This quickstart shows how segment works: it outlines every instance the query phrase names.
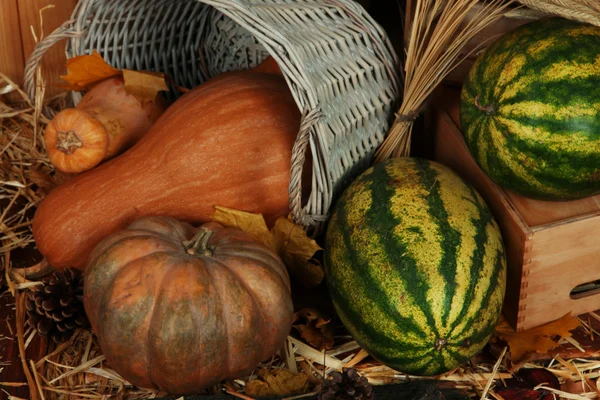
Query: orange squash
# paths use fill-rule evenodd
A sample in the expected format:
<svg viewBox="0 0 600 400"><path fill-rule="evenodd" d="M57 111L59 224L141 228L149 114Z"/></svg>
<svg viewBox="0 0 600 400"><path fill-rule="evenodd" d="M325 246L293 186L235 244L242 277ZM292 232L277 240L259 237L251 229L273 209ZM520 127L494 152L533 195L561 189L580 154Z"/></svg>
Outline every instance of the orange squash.
<svg viewBox="0 0 600 400"><path fill-rule="evenodd" d="M123 154L75 177L52 191L41 203L33 219L33 233L38 249L52 267L59 269L69 267L83 269L90 252L103 238L142 216L167 215L195 225L209 221L216 205L264 215L268 224L272 225L277 218L290 214L288 195L292 149L300 126L300 112L283 77L276 74L241 71L225 73L191 90L170 106L143 138Z"/></svg>
<svg viewBox="0 0 600 400"><path fill-rule="evenodd" d="M109 236L96 247L90 258L84 281L84 307L109 366L135 386L164 390L172 394L192 394L226 379L246 376L263 361L271 357L282 347L291 328L293 313L289 276L280 258L272 251L239 229L225 228L213 222L203 225L197 230L187 223L164 217L146 217L135 221L128 227Z"/></svg>
<svg viewBox="0 0 600 400"><path fill-rule="evenodd" d="M44 131L44 141L49 159L56 169L68 173L79 173L90 169L124 151L140 139L150 128L167 107L159 94L158 101L142 103L132 95L128 94L125 90L123 78L115 77L100 82L86 93L76 107L63 110L52 119Z"/></svg>

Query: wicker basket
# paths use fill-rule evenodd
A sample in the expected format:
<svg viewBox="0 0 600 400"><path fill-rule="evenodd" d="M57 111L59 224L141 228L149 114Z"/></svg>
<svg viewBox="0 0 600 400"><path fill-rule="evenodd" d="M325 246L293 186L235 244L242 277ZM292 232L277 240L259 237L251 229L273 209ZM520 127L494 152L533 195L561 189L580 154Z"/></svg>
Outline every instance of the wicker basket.
<svg viewBox="0 0 600 400"><path fill-rule="evenodd" d="M290 208L295 222L314 232L319 232L336 197L355 176L371 165L373 152L383 141L392 121L400 96L400 87L398 59L385 33L358 3L347 0L80 0L71 20L40 42L28 60L25 70L25 89L32 100L35 95L35 75L43 54L51 46L63 39L67 39L66 57L89 54L96 49L113 67L166 72L180 86L193 87L223 71L246 69L255 66L270 54L279 64L303 117L292 155L289 188ZM312 188L306 204L302 203L301 176L307 150L312 154ZM81 93L72 93L75 104L81 97Z"/></svg>

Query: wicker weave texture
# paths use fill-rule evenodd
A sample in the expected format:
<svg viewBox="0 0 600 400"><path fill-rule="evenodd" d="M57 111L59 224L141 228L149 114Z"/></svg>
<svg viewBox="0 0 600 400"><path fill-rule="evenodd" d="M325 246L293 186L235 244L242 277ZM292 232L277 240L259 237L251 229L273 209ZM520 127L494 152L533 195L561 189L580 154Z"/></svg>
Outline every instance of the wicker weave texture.
<svg viewBox="0 0 600 400"><path fill-rule="evenodd" d="M31 56L26 68L32 78L45 48L58 40L68 37L67 57L90 53L96 49L113 67L166 72L180 86L193 87L222 72L249 68L257 65L268 55L274 56L282 70L303 117L301 126L293 151L289 191L292 214L295 221L317 232L327 219L334 200L354 177L370 165L374 151L382 143L390 125L400 97L398 60L386 35L359 4L351 0L80 0L71 21L38 45L40 49ZM308 150L312 155L312 187L307 203L302 203L301 182L302 170ZM26 88L32 94L33 84ZM76 103L81 95L75 93Z"/></svg>

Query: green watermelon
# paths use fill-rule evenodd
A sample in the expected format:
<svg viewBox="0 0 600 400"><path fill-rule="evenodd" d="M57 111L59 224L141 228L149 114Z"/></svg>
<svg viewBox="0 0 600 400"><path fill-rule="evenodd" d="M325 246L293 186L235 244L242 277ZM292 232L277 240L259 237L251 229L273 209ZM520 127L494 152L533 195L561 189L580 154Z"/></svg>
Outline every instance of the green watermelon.
<svg viewBox="0 0 600 400"><path fill-rule="evenodd" d="M377 164L360 175L343 193L333 210L325 235L324 258L327 285L335 308L342 322L357 342L373 357L388 366L404 373L425 376L439 375L461 365L482 349L489 340L501 314L506 282L506 257L500 230L485 202L475 190L450 169L438 163L418 158L393 158L383 163Z"/></svg>
<svg viewBox="0 0 600 400"><path fill-rule="evenodd" d="M462 131L471 154L483 171L500 186L527 197L543 200L572 200L600 193L600 28L560 18L551 18L531 22L503 36L478 57L463 86L461 98L461 121Z"/></svg>

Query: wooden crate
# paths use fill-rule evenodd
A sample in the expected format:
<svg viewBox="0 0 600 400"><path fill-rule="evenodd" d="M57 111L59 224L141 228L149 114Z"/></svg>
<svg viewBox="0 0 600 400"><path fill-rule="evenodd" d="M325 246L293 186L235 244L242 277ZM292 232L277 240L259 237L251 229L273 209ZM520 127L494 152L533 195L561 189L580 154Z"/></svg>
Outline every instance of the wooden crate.
<svg viewBox="0 0 600 400"><path fill-rule="evenodd" d="M78 0L1 0L0 13L0 71L22 88L25 62L32 52L36 44L36 36L39 41L41 35L48 35L70 18L76 4ZM66 73L65 41L54 46L46 53L42 62L42 70L43 76L46 81L46 98L65 91L56 85L62 83L60 76ZM20 99L17 95L14 99Z"/></svg>
<svg viewBox="0 0 600 400"><path fill-rule="evenodd" d="M460 175L475 186L491 208L502 230L508 257L508 278L504 312L506 317L515 329L520 330L532 328L557 319L568 313L576 315L600 309L600 290L598 285L588 285L593 289L577 295L570 295L575 287L600 280L600 196L590 197L576 201L562 202L535 201L502 189L492 182L476 164L471 156L460 132L459 113L459 92L456 88L442 87L432 97L432 106L428 112L431 126L434 132L434 159L452 168Z"/></svg>

